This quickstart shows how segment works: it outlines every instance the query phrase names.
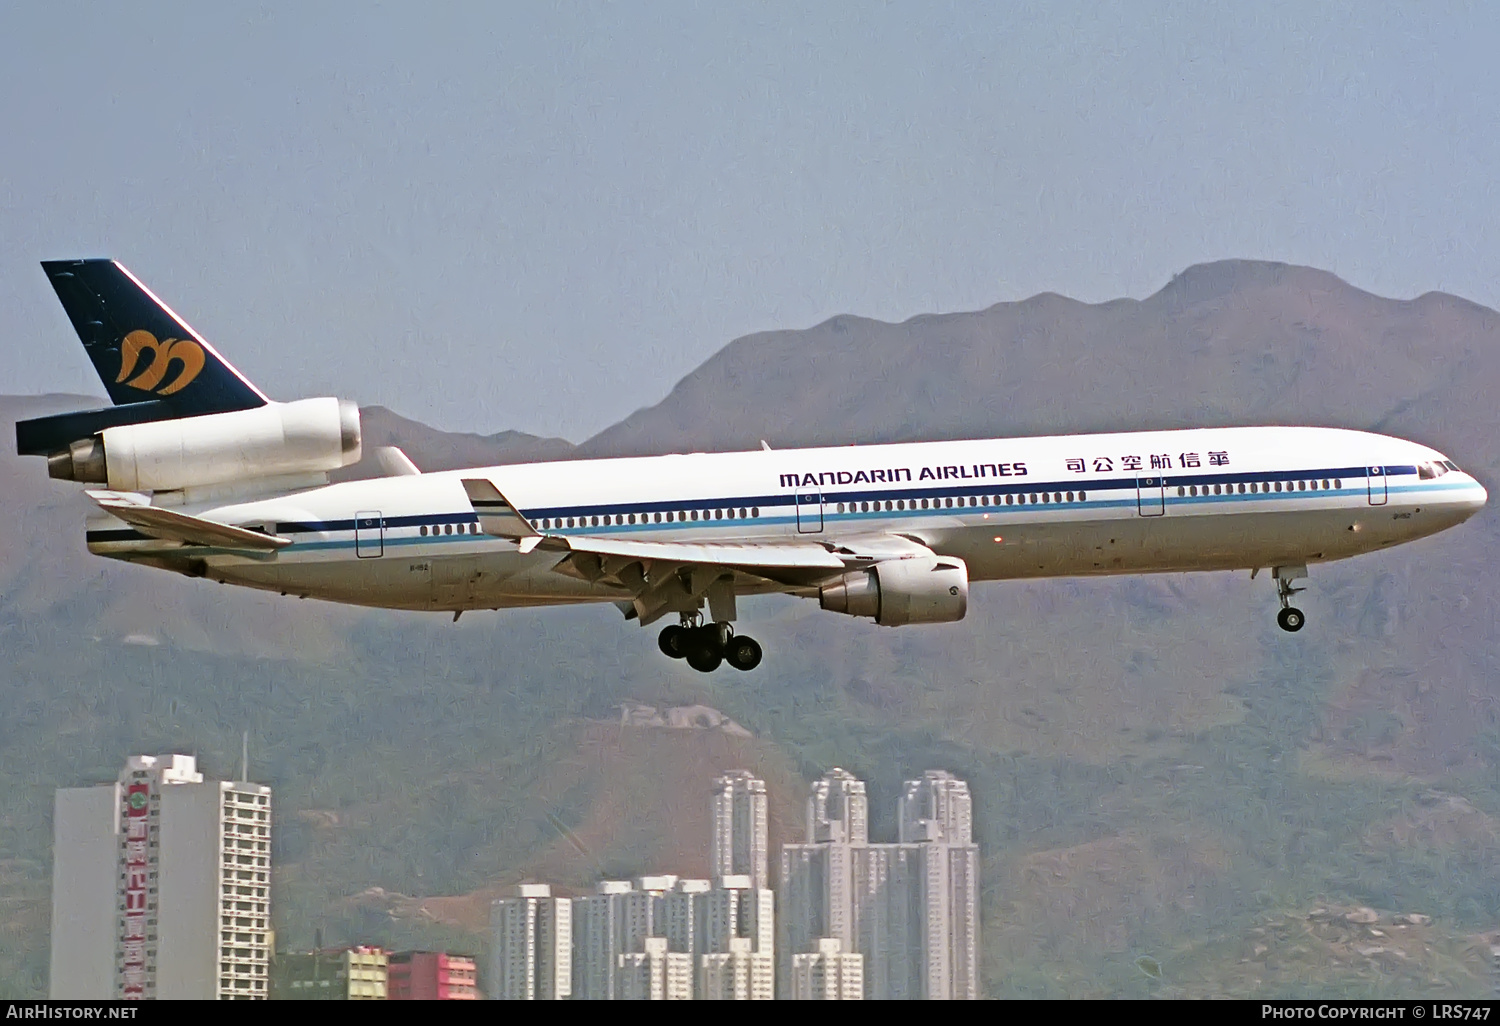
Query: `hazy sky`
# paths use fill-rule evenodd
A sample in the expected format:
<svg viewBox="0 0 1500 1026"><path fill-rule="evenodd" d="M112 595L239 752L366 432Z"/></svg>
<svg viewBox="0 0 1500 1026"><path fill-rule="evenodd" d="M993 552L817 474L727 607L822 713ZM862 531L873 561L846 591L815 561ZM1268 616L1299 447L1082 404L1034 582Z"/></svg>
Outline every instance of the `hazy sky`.
<svg viewBox="0 0 1500 1026"><path fill-rule="evenodd" d="M97 254L119 258L275 398L338 394L457 430L514 428L579 440L663 396L674 382L734 337L758 330L809 326L842 311L895 321L1054 291L1090 301L1149 295L1190 263L1249 256L1318 265L1379 294L1408 298L1436 288L1500 306L1500 77L1495 72L1500 6L1348 4L661 4L284 5L0 3L0 298L9 336L0 345L0 392L102 391L36 262Z"/></svg>

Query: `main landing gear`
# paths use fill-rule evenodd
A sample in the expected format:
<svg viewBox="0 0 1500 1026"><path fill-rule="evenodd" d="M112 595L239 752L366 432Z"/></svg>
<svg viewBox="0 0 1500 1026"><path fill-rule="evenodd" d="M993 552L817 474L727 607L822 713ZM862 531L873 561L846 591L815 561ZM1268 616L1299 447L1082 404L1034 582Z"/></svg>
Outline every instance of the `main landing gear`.
<svg viewBox="0 0 1500 1026"><path fill-rule="evenodd" d="M1290 605L1290 596L1307 589L1292 587L1292 580L1307 578L1306 566L1282 566L1273 569L1273 576L1276 582L1279 600L1282 607L1277 616L1278 625L1285 631L1292 633L1300 631L1305 624L1305 613Z"/></svg>
<svg viewBox="0 0 1500 1026"><path fill-rule="evenodd" d="M731 625L725 621L695 626L688 624L666 626L660 633L658 643L662 652L672 658L682 658L695 670L706 673L716 670L724 662L741 671L750 671L760 664L763 656L761 646L749 636L735 635Z"/></svg>

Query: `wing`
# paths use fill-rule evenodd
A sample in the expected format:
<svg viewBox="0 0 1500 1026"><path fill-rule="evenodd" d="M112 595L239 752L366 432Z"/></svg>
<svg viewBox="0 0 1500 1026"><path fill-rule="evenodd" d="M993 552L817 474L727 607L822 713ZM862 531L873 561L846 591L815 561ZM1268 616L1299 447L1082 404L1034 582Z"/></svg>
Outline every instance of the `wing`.
<svg viewBox="0 0 1500 1026"><path fill-rule="evenodd" d="M198 545L269 551L273 551L291 544L291 539L275 536L245 528L216 522L148 504L143 496L127 493L88 489L87 494L106 512L152 537Z"/></svg>
<svg viewBox="0 0 1500 1026"><path fill-rule="evenodd" d="M696 612L706 597L717 619L732 609L735 592L771 586L771 590L798 590L812 588L845 572L889 558L932 553L915 540L886 535L821 542L790 540L703 543L655 541L600 536L542 535L488 479L464 479L463 486L486 534L516 540L524 553L539 549L565 553L553 569L587 581L618 587L633 597L620 604L628 617L647 625L670 611Z"/></svg>

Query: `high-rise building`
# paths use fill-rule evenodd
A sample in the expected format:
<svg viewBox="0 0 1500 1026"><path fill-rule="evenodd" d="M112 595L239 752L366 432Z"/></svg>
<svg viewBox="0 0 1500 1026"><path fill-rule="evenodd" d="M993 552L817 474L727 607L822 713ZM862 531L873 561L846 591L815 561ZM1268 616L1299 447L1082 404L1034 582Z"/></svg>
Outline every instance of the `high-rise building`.
<svg viewBox="0 0 1500 1026"><path fill-rule="evenodd" d="M711 878L716 882L726 876L749 876L755 889L769 887L768 801L765 782L745 770L736 770L716 779L712 805Z"/></svg>
<svg viewBox="0 0 1500 1026"><path fill-rule="evenodd" d="M264 999L268 997L271 794L268 787L246 782L206 781L190 755L131 756L116 783L57 791L55 800L51 996L58 999Z"/></svg>
<svg viewBox="0 0 1500 1026"><path fill-rule="evenodd" d="M652 896L638 894L630 881L613 880L597 883L596 893L573 899L573 999L578 1000L615 1000L620 954L642 950L639 942L651 933L654 918Z"/></svg>
<svg viewBox="0 0 1500 1026"><path fill-rule="evenodd" d="M805 822L808 843L784 845L781 852L778 921L778 939L781 994L792 993L793 955L816 952L819 939L832 938L841 942L844 953L856 950L853 881L854 850L868 844L868 801L864 782L841 768L834 768L810 786Z"/></svg>
<svg viewBox="0 0 1500 1026"><path fill-rule="evenodd" d="M729 938L727 950L700 955L697 997L701 1000L771 1000L774 996L774 955L769 952L754 952L752 939L745 937Z"/></svg>
<svg viewBox="0 0 1500 1026"><path fill-rule="evenodd" d="M387 953L380 948L360 946L353 948L277 954L273 956L270 972L270 995L272 999L303 1000L387 1000Z"/></svg>
<svg viewBox="0 0 1500 1026"><path fill-rule="evenodd" d="M864 782L841 768L835 767L812 785L807 805L807 843L828 843L839 842L856 845L868 843L868 801Z"/></svg>
<svg viewBox="0 0 1500 1026"><path fill-rule="evenodd" d="M691 954L670 951L665 937L646 937L641 942L641 950L618 955L618 998L622 1000L691 1000L693 996L693 960Z"/></svg>
<svg viewBox="0 0 1500 1026"><path fill-rule="evenodd" d="M978 994L978 849L972 842L972 803L966 783L936 770L908 783L899 809L900 843L868 844L863 786L839 770L813 784L808 813L809 837L824 840L784 846L781 857L780 937L783 994L795 991L796 957L815 953L823 940L839 941L842 952L862 955L865 995L872 999L976 998Z"/></svg>
<svg viewBox="0 0 1500 1026"><path fill-rule="evenodd" d="M928 770L920 780L907 781L899 808L898 841L908 843L939 841L950 844L966 845L972 843L972 800L967 783L944 771Z"/></svg>
<svg viewBox="0 0 1500 1026"><path fill-rule="evenodd" d="M834 938L819 938L813 951L797 954L792 957L791 984L789 996L794 1000L860 1000L864 997L863 974L863 957L856 953L844 952L842 943Z"/></svg>
<svg viewBox="0 0 1500 1026"><path fill-rule="evenodd" d="M503 1000L562 1000L570 997L572 990L572 919L573 903L570 899L552 896L550 886L543 884L524 884L517 887L517 895L493 901L491 910L492 960L489 988L493 989L493 997Z"/></svg>
<svg viewBox="0 0 1500 1026"><path fill-rule="evenodd" d="M476 964L473 957L440 952L406 951L389 956L387 992L388 1000L474 1000L478 998Z"/></svg>
<svg viewBox="0 0 1500 1026"><path fill-rule="evenodd" d="M692 953L700 949L700 940L705 926L703 918L707 909L704 898L713 890L711 881L698 879L677 879L671 890L662 894L654 923L654 934L665 938L671 951Z"/></svg>

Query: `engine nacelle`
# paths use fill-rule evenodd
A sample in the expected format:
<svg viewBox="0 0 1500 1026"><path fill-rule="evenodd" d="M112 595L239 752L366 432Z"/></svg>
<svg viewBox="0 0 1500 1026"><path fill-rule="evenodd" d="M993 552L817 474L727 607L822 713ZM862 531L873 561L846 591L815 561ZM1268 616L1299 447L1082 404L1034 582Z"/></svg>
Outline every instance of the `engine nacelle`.
<svg viewBox="0 0 1500 1026"><path fill-rule="evenodd" d="M820 588L820 605L824 609L849 615L873 617L878 624L892 626L913 623L942 623L959 621L966 615L969 586L966 563L958 558L929 556L920 558L894 559L879 563L868 570L847 573L836 583Z"/></svg>
<svg viewBox="0 0 1500 1026"><path fill-rule="evenodd" d="M161 491L219 484L243 479L333 470L359 461L362 448L358 405L346 400L321 398L271 404L247 410L108 428L94 437L73 442L68 450L48 456L49 476L69 480L107 483L110 488L123 491Z"/></svg>

